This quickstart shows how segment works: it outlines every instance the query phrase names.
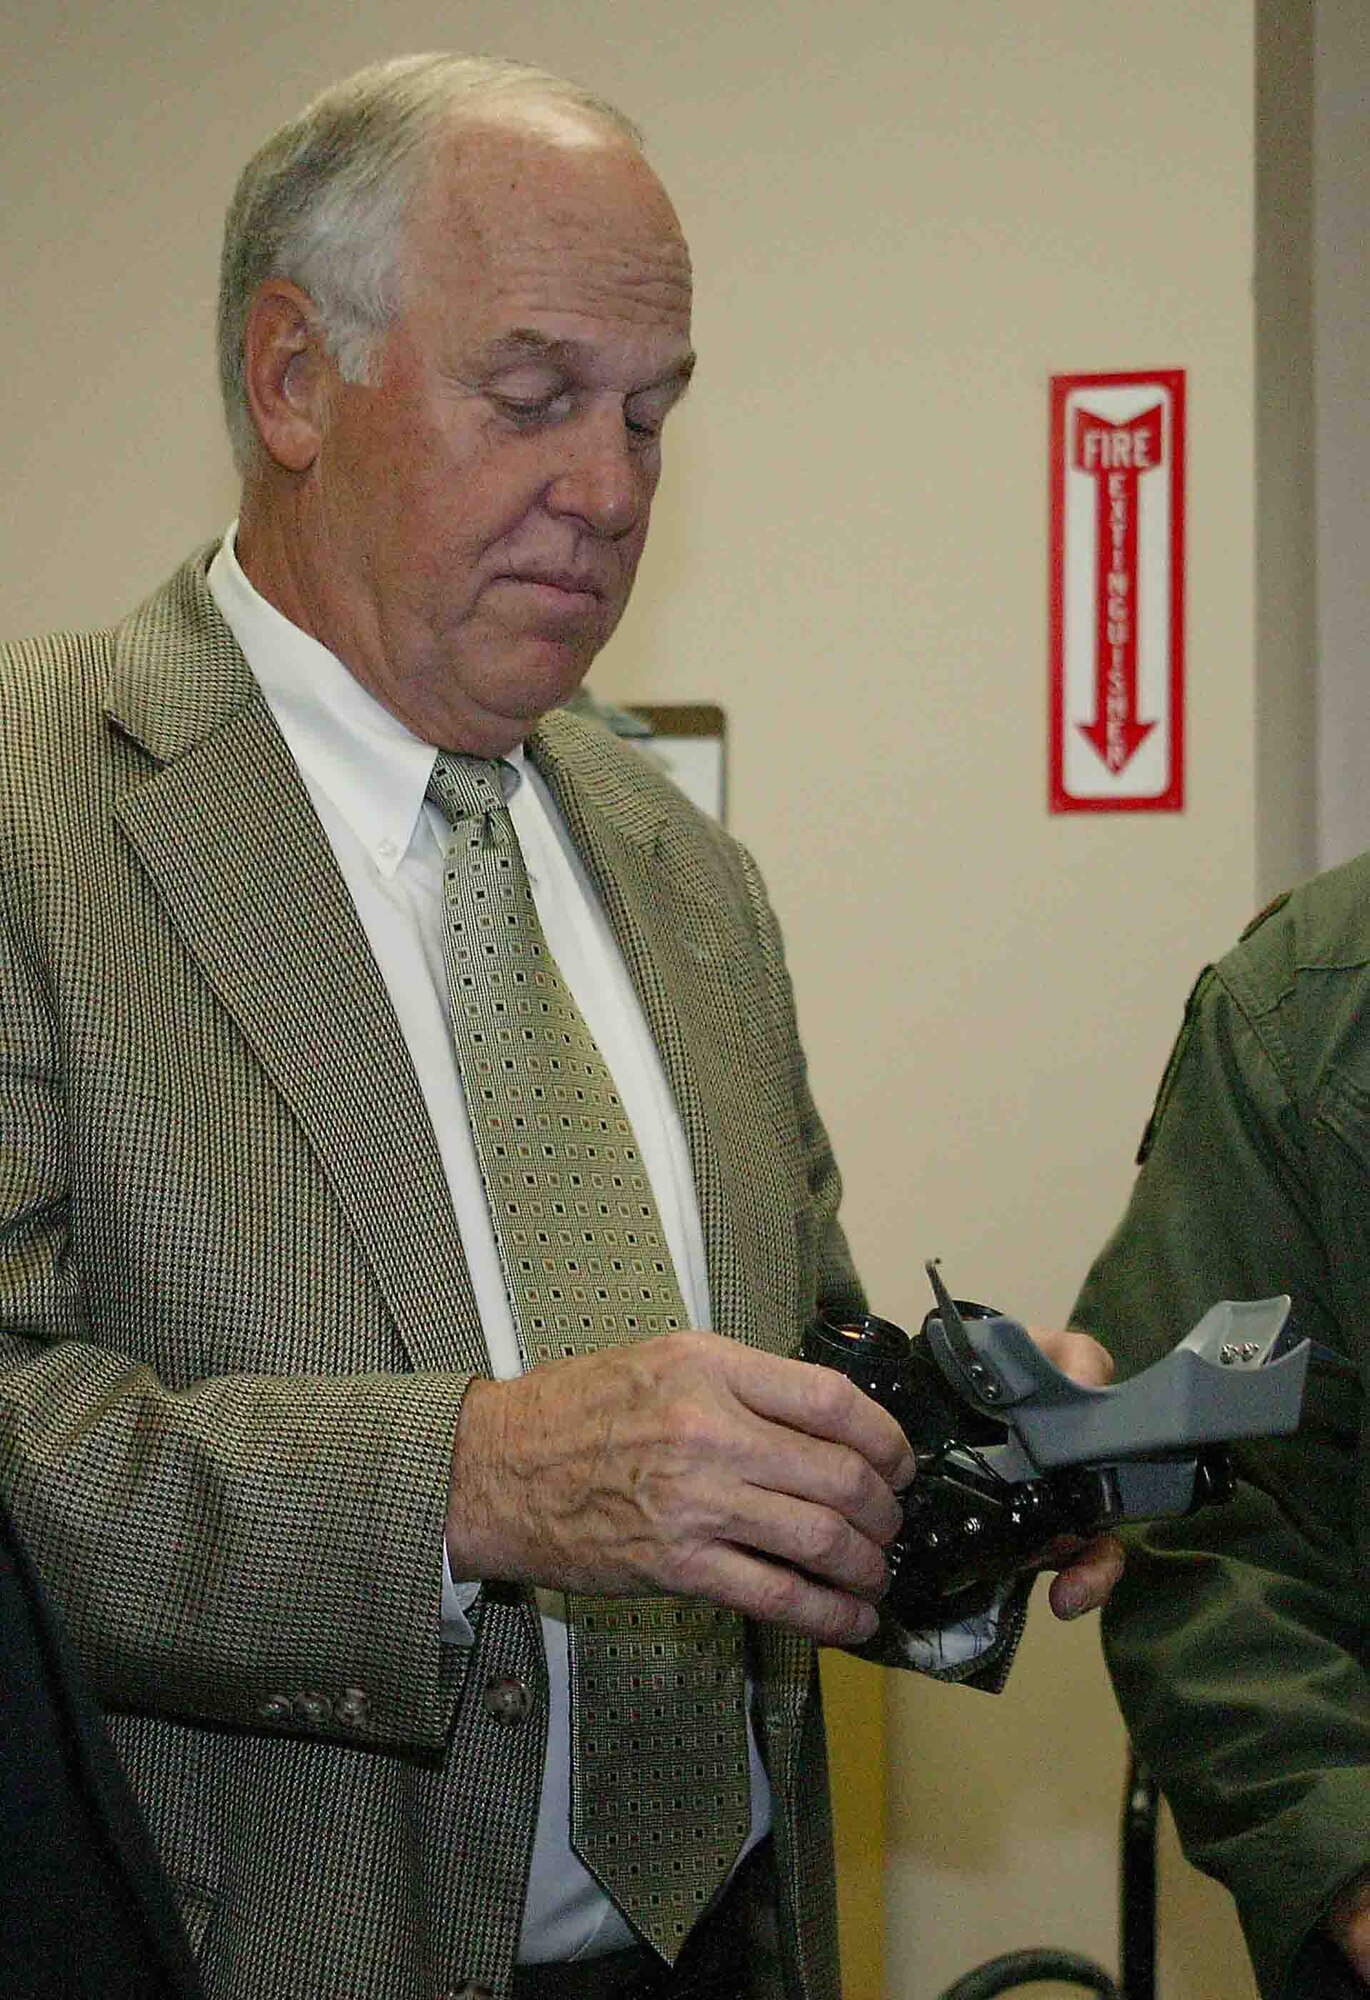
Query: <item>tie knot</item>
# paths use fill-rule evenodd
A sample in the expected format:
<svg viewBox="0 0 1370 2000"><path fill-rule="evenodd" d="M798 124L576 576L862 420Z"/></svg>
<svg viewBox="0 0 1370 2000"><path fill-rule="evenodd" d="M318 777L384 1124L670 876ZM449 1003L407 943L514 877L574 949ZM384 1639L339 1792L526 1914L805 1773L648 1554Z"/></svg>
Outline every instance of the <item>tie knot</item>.
<svg viewBox="0 0 1370 2000"><path fill-rule="evenodd" d="M460 820L505 811L505 798L502 780L505 767L500 760L486 760L439 751L427 788L427 795L441 807L450 824L455 826Z"/></svg>

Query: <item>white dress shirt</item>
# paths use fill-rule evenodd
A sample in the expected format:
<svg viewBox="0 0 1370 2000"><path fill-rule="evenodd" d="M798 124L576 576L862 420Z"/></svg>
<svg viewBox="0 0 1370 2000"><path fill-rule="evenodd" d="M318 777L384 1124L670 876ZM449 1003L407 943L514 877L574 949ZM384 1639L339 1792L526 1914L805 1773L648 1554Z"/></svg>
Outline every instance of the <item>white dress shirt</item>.
<svg viewBox="0 0 1370 2000"><path fill-rule="evenodd" d="M425 794L436 753L375 700L333 654L290 622L254 589L236 562L231 528L208 573L209 588L262 689L315 807L391 998L433 1124L495 1377L513 1378L523 1366L451 1042L442 941L442 859L447 823ZM673 1097L607 919L547 789L520 747L505 760L517 775L509 802L536 906L550 949L615 1080L655 1195L691 1325L710 1325L707 1267L691 1163ZM569 1663L563 1600L558 1593L540 1592L550 1703L547 1761L519 1951L522 1961L587 1958L632 1942L631 1929L569 1847ZM452 1583L443 1551L443 1636L450 1644L472 1642L465 1616L480 1585ZM753 1813L749 1848L770 1827L770 1791L749 1719Z"/></svg>

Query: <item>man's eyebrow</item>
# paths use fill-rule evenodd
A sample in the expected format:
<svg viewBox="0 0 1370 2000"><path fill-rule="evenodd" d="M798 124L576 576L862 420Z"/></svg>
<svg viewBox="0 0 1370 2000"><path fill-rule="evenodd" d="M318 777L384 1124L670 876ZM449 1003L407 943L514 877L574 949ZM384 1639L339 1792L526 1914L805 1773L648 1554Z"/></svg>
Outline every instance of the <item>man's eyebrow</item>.
<svg viewBox="0 0 1370 2000"><path fill-rule="evenodd" d="M491 340L482 357L487 366L494 368L532 360L544 361L553 365L568 366L576 358L576 343L553 339L533 329L514 329Z"/></svg>
<svg viewBox="0 0 1370 2000"><path fill-rule="evenodd" d="M534 328L516 328L495 338L485 350L482 359L484 368L491 373L533 361L571 373L583 358L584 350L579 342L552 338ZM693 376L696 364L696 353L689 349L677 365L669 370L659 381L645 386L658 387L667 383L678 384L682 392Z"/></svg>

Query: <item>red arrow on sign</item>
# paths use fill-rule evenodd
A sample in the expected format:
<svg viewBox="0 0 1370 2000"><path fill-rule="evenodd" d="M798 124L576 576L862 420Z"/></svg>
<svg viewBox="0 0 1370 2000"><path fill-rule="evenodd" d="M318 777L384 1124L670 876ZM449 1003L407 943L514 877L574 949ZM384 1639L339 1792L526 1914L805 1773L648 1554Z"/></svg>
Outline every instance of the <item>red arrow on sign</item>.
<svg viewBox="0 0 1370 2000"><path fill-rule="evenodd" d="M1096 482L1095 711L1093 722L1075 725L1111 773L1122 772L1156 725L1138 715L1138 486L1141 477L1163 463L1163 405L1157 404L1131 421L1115 424L1083 408L1075 411L1073 466Z"/></svg>

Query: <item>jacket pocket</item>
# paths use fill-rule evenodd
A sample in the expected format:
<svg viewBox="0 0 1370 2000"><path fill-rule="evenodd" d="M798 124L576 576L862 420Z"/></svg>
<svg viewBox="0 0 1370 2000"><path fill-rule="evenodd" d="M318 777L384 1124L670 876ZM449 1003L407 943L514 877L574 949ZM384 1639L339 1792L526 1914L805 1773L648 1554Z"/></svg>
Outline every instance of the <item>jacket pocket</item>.
<svg viewBox="0 0 1370 2000"><path fill-rule="evenodd" d="M203 1959L218 1905L218 1897L201 1884L173 1877L171 1884L176 1907L193 1955L198 1962Z"/></svg>

